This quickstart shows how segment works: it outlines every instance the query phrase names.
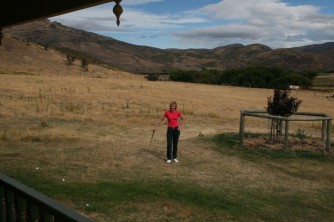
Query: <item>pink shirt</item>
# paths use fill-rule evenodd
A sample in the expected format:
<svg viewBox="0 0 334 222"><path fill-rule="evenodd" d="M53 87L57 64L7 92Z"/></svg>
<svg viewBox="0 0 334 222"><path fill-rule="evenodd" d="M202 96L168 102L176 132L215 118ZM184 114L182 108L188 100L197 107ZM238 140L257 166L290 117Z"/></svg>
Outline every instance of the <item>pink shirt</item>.
<svg viewBox="0 0 334 222"><path fill-rule="evenodd" d="M179 126L178 122L178 118L182 115L181 114L180 112L176 110L173 112L172 112L169 110L167 110L164 114L165 117L167 117L168 123L168 127L170 127L174 128Z"/></svg>

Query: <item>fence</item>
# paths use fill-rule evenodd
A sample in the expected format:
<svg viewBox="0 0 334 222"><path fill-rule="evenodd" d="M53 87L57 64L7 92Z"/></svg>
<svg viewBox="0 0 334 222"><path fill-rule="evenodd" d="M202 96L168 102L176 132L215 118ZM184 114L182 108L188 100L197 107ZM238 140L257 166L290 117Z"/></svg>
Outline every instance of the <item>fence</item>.
<svg viewBox="0 0 334 222"><path fill-rule="evenodd" d="M245 121L245 117L248 116L278 120L285 122L284 137L284 149L288 149L289 145L288 146L289 123L292 121L322 121L322 128L321 137L322 141L326 144L326 149L329 153L331 150L331 122L332 118L325 114L321 113L299 112L292 114L295 115L312 116L307 118L289 117L270 115L264 110L240 110L240 116L239 139L239 146L242 147L243 145Z"/></svg>
<svg viewBox="0 0 334 222"><path fill-rule="evenodd" d="M74 211L49 198L26 186L0 173L0 222L47 222L93 222L93 221Z"/></svg>

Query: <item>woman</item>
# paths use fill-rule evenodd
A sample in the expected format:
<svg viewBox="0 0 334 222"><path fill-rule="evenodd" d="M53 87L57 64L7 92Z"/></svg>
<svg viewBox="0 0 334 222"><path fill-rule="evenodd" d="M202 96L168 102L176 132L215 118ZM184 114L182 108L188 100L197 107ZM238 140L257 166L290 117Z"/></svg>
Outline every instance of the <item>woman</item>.
<svg viewBox="0 0 334 222"><path fill-rule="evenodd" d="M174 101L170 103L170 109L166 111L156 126L153 131L157 130L156 129L166 117L168 122L167 134L166 132L167 140L167 163L171 163L172 158L176 163L180 162L177 160L178 142L180 134L180 130L184 127L184 122L185 122L184 118L181 113L177 110L177 103ZM181 125L179 125L178 121L179 117L182 121Z"/></svg>

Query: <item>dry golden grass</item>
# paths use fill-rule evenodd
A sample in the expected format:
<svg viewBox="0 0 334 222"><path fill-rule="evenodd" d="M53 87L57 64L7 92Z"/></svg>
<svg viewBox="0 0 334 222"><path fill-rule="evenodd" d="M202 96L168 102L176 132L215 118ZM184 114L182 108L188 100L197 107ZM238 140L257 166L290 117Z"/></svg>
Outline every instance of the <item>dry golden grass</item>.
<svg viewBox="0 0 334 222"><path fill-rule="evenodd" d="M9 137L40 134L50 134L54 137L64 136L72 138L91 137L99 133L96 125L93 129L82 132L78 130L59 128L50 123L56 119L64 121L79 121L103 124L103 128L116 127L129 131L139 129L142 134L144 130L149 134L154 124L167 108L170 101L177 100L179 108L186 118L186 126L182 138L191 138L197 136L201 133L205 135L224 132L237 132L239 125L240 109L263 109L266 105L267 97L272 96L272 90L264 89L254 89L223 86L214 86L169 82L147 82L143 77L119 73L117 78L111 74L106 78L99 78L56 76L1 75L0 91L1 101L1 115L4 120L9 119L31 121L35 121L36 126L25 129L18 123L18 129L14 130L11 126L7 131ZM320 112L333 116L333 100L307 91L300 91L291 93L303 101L299 110L306 112ZM249 117L246 121L246 130L257 132L268 132L269 122L265 120ZM292 123L292 132L300 127L315 135L320 133L320 123L316 122L306 123ZM101 133L98 140L113 140L112 133ZM158 132L157 137L163 139L164 135ZM40 128L43 123L48 127Z"/></svg>
<svg viewBox="0 0 334 222"><path fill-rule="evenodd" d="M11 72L17 67L13 64L1 65L0 86L0 138L1 165L2 172L15 175L15 172L33 172L57 183L93 183L117 181L136 181L146 185L153 181L163 181L184 182L200 188L228 192L227 198L239 197L238 190L260 191L272 195L278 190L288 193L316 193L316 190L331 190L334 182L328 179L334 176L330 165L303 166L303 161L293 161L282 166L275 162L265 163L269 167L231 155L220 155L212 143L198 140L199 135L205 136L230 132L238 132L239 125L240 109L263 109L266 105L267 97L272 96L274 90L168 82L150 82L143 77L101 68L91 65L88 73L81 72L77 64L67 67L58 56L55 61L62 61L55 69L60 69L53 73L46 72L49 66L40 66L41 73L31 69L28 75ZM164 221L171 217L180 221L189 221L221 218L228 220L236 220L227 212L217 212L211 216L203 209L193 206L185 206L174 200L166 200L147 202L134 202L108 207L113 210L112 215L105 215L93 212L85 212L98 221L127 221L131 220L144 221L148 219L152 221ZM165 160L165 125L156 131L150 151L148 147L153 127L173 100L178 101L178 108L186 118L186 126L181 133L179 157L180 164L166 165ZM319 112L334 116L333 99L327 98L322 94L305 91L291 93L303 101L299 111L310 112ZM246 132L269 132L268 120L246 118ZM308 123L291 124L292 132L301 128L314 137L320 137L320 123ZM55 197L69 206L82 211L83 207L61 197ZM305 178L296 178L293 173L307 171ZM310 179L315 175L323 175L323 180L319 181ZM97 72L101 78L93 78ZM254 216L253 221L259 220Z"/></svg>
<svg viewBox="0 0 334 222"><path fill-rule="evenodd" d="M264 89L253 89L223 86L214 86L168 82L147 82L143 77L119 73L117 78L110 73L109 78L98 78L54 76L1 75L0 91L1 103L2 132L11 140L23 140L27 137L39 137L46 140L56 140L60 138L94 140L107 142L115 146L129 144L144 148L148 144L153 126L167 108L170 101L177 100L179 108L186 118L186 127L182 133L181 140L196 137L201 133L205 135L226 132L238 132L239 122L239 110L245 108L260 109L265 107L267 97L272 95L272 90ZM303 100L300 111L311 112L321 112L333 116L333 100L320 96L316 96L311 92L299 92L292 94ZM257 132L268 132L268 121L249 117L246 124L246 130ZM308 123L303 126L311 135L320 134L320 123ZM155 134L154 143L159 143L159 147L164 147L164 126ZM297 128L292 126L292 131Z"/></svg>

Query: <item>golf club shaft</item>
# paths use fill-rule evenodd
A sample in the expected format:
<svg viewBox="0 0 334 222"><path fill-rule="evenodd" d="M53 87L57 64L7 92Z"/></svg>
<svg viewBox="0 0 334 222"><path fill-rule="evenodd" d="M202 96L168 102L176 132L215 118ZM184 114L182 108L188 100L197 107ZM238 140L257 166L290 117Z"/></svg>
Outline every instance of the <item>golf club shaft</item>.
<svg viewBox="0 0 334 222"><path fill-rule="evenodd" d="M150 142L148 149L149 152L153 139L153 135L154 137L155 130L153 130ZM147 153L148 155L148 152ZM147 158L147 155L146 156Z"/></svg>

